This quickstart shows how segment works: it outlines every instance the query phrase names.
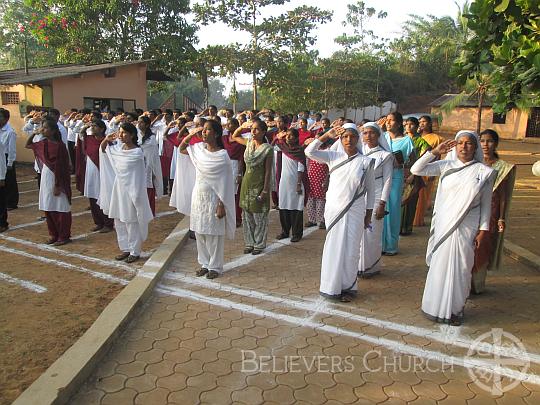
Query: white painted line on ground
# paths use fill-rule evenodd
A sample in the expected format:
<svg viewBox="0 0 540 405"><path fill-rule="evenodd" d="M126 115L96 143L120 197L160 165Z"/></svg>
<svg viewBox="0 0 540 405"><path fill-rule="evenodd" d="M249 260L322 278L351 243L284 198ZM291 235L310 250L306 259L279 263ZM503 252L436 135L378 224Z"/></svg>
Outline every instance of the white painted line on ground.
<svg viewBox="0 0 540 405"><path fill-rule="evenodd" d="M56 248L56 247L44 244L40 244L25 240L7 236L0 234L0 238L11 242L16 243L35 248L40 250L49 252L64 256L78 259L98 264L104 266L117 268L133 274L138 270L132 268L126 264L102 259L66 251Z"/></svg>
<svg viewBox="0 0 540 405"><path fill-rule="evenodd" d="M39 189L30 189L32 190L20 191L19 190L19 194L25 194L33 192L39 191Z"/></svg>
<svg viewBox="0 0 540 405"><path fill-rule="evenodd" d="M100 232L98 231L92 231L94 232L90 232L83 234L72 237L71 238L72 241L83 239L84 239L91 235L97 234Z"/></svg>
<svg viewBox="0 0 540 405"><path fill-rule="evenodd" d="M186 228L175 232L173 232L166 237L165 239L173 239L188 232L190 230Z"/></svg>
<svg viewBox="0 0 540 405"><path fill-rule="evenodd" d="M37 182L37 179L33 179L31 180L17 181L18 184L20 184L32 182Z"/></svg>
<svg viewBox="0 0 540 405"><path fill-rule="evenodd" d="M158 218L164 217L178 213L176 210L172 210L170 211L166 211L157 213L155 217Z"/></svg>
<svg viewBox="0 0 540 405"><path fill-rule="evenodd" d="M41 221L37 221L29 223L21 224L9 227L8 231L11 231L28 227L46 223L46 220L39 220ZM89 210L81 212L73 214L72 213L72 217L76 217L81 216L92 212Z"/></svg>
<svg viewBox="0 0 540 405"><path fill-rule="evenodd" d="M35 202L37 203L32 203L23 205L19 205L18 208L27 208L40 205L39 204L39 202ZM86 198L83 196L76 196L71 198L73 199L72 200L83 198Z"/></svg>
<svg viewBox="0 0 540 405"><path fill-rule="evenodd" d="M129 281L109 274L103 273L86 268L81 266L77 266L66 262L51 259L40 256L38 256L22 251L14 249L9 248L4 246L0 246L0 251L2 251L13 254L25 257L53 265L66 268L72 270L87 274L93 277L120 284L127 285Z"/></svg>
<svg viewBox="0 0 540 405"><path fill-rule="evenodd" d="M506 367L502 367L497 363L464 357L458 357L445 354L441 352L427 350L381 337L364 334L333 326L296 317L257 308L253 306L235 302L222 298L210 297L185 289L159 284L156 289L159 292L229 309L234 309L254 315L276 319L298 326L308 327L332 334L346 336L366 342L375 346L382 346L392 351L403 354L436 361L446 364L451 364L469 368L479 369L518 380L540 385L540 376L516 371Z"/></svg>
<svg viewBox="0 0 540 405"><path fill-rule="evenodd" d="M47 291L47 288L44 287L29 281L24 280L13 277L7 274L3 273L0 272L0 279L9 283L14 284L37 293L43 293Z"/></svg>
<svg viewBox="0 0 540 405"><path fill-rule="evenodd" d="M224 265L223 272L226 272L234 269L234 268L246 265L259 258L263 257L268 254L284 246L291 245L293 244L289 238L278 242L275 242L265 248L261 254L257 255L243 255L238 257L232 261ZM319 229L315 227L304 230L303 237L307 236Z"/></svg>
<svg viewBox="0 0 540 405"><path fill-rule="evenodd" d="M216 290L224 291L232 293L236 295L254 298L287 306L297 309L308 311L315 311L327 315L334 316L366 324L387 330L391 330L426 338L466 349L469 349L475 342L474 340L454 334L455 328L448 329L448 333L443 333L439 330L432 330L410 325L402 324L335 309L331 307L318 304L320 301L313 302L294 300L284 297L277 296L255 290L249 290L217 282L191 276L179 273L167 272L162 276L166 279L176 280L191 285ZM506 355L513 358L518 358L513 351L509 351L504 347L493 345L485 342L477 346L484 351L493 354L497 353ZM540 355L538 354L529 352L527 357L532 362L540 364Z"/></svg>

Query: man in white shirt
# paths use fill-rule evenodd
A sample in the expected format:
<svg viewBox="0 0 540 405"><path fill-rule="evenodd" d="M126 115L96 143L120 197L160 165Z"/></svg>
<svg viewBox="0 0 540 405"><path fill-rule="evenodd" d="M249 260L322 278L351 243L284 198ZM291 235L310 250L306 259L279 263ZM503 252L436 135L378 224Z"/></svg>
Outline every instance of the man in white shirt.
<svg viewBox="0 0 540 405"><path fill-rule="evenodd" d="M18 208L19 195L16 177L16 170L15 166L16 154L16 134L14 130L8 122L10 117L9 111L0 108L0 141L4 148L4 153L6 161L7 171L5 177L5 188L7 209L10 210Z"/></svg>
<svg viewBox="0 0 540 405"><path fill-rule="evenodd" d="M6 197L5 178L7 169L6 162L3 158L5 152L3 144L0 141L0 157L2 157L0 160L0 232L5 232L8 228L7 215Z"/></svg>

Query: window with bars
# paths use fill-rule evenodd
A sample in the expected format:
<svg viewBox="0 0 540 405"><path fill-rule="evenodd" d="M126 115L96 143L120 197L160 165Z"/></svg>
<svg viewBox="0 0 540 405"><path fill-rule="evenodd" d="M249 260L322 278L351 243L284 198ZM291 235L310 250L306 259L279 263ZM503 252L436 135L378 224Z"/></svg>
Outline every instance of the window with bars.
<svg viewBox="0 0 540 405"><path fill-rule="evenodd" d="M19 104L20 100L19 96L19 92L1 92L1 96L2 104L4 105L15 104Z"/></svg>

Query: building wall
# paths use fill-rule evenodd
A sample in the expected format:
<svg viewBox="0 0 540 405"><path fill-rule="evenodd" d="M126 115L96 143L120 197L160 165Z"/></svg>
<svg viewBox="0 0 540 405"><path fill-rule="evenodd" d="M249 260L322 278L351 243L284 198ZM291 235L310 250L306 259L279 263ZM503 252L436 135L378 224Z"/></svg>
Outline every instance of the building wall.
<svg viewBox="0 0 540 405"><path fill-rule="evenodd" d="M53 92L53 105L62 112L71 108L75 108L80 109L84 108L83 97L108 98L131 99L136 100L136 108L146 109L147 86L146 77L146 66L142 64L116 68L116 76L109 78L105 78L103 72L92 72L83 74L79 77L66 77L54 79L52 84Z"/></svg>
<svg viewBox="0 0 540 405"><path fill-rule="evenodd" d="M501 138L508 139L524 139L527 126L528 114L517 109L513 109L506 114L506 120L505 124L493 124L493 111L491 107L487 107L482 109L482 119L481 130L489 128L493 129L498 132ZM432 107L431 112L432 116L442 116L442 121L440 127L440 132L447 135L454 134L459 130L476 128L477 113L477 109L472 107L460 107L456 108L449 113L441 112L440 108Z"/></svg>
<svg viewBox="0 0 540 405"><path fill-rule="evenodd" d="M17 161L22 162L34 162L34 155L32 151L25 148L26 140L27 139L26 134L23 133L22 128L24 125L24 115L21 114L20 105L11 104L9 105L2 105L0 100L0 107L10 111L10 118L9 122L16 132L17 136ZM17 85L13 86L0 86L0 91L15 92L19 92L19 99L24 107L25 103L22 102L25 101L32 105L38 106L42 106L42 91L39 86L27 85Z"/></svg>

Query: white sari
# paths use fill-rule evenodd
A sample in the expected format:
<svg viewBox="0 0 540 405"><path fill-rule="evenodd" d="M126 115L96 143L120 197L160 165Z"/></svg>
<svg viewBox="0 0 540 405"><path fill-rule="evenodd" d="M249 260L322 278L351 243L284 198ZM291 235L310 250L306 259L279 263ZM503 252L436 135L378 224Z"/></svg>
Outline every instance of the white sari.
<svg viewBox="0 0 540 405"><path fill-rule="evenodd" d="M430 236L427 249L426 262L429 267L422 303L422 310L430 319L447 322L454 316L461 317L470 291L472 270L474 263L475 239L479 230L489 230L492 192L496 171L475 160L463 164L460 160L442 160L428 163L436 157L427 151L411 168L412 174L422 176L440 176L434 207Z"/></svg>
<svg viewBox="0 0 540 405"><path fill-rule="evenodd" d="M321 277L320 292L322 296L339 297L343 292L357 292L357 276L361 242L364 226L364 220L367 209L372 209L374 202L374 180L373 169L374 161L359 154L351 159L344 151L334 150L317 150L323 144L316 139L309 144L305 151L307 157L320 163L326 163L332 172L327 193L324 217L327 228L327 234L324 247L321 268ZM332 171L335 167L348 160L350 161Z"/></svg>
<svg viewBox="0 0 540 405"><path fill-rule="evenodd" d="M159 146L156 137L152 134L141 146L144 156L147 188L154 188L156 193L156 198L160 198L163 197L163 180L160 160L159 155Z"/></svg>

